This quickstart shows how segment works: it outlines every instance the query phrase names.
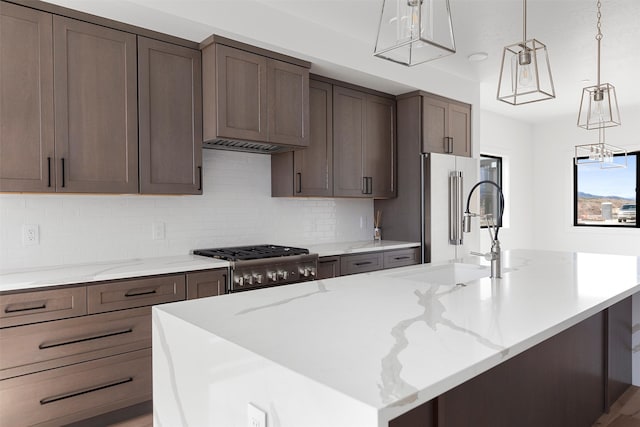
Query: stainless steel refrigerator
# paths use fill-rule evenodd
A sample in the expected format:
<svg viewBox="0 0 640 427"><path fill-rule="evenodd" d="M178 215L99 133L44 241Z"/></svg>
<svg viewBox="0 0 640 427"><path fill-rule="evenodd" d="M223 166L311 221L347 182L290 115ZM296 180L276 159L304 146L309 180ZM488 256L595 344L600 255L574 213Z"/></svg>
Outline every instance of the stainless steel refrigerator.
<svg viewBox="0 0 640 427"><path fill-rule="evenodd" d="M423 262L435 262L460 258L480 249L480 228L478 219L473 220L471 233L463 233L462 220L470 188L479 181L479 160L472 158L432 153L420 153L420 149L414 144L403 144L399 137L398 144L397 198L384 200L374 200L374 211L380 210L382 215L382 238L388 240L421 241ZM478 212L478 197L476 192L470 202L470 212Z"/></svg>

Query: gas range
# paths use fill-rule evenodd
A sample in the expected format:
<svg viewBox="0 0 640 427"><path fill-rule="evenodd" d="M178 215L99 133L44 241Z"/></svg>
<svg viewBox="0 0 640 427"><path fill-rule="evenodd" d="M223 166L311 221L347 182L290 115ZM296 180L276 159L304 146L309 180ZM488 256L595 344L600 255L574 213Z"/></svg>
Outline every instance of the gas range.
<svg viewBox="0 0 640 427"><path fill-rule="evenodd" d="M304 281L314 280L316 275L318 254L309 254L308 249L274 245L256 245L250 246L204 249L193 250L194 255L205 256L229 261L231 270L227 289L229 293L287 284Z"/></svg>

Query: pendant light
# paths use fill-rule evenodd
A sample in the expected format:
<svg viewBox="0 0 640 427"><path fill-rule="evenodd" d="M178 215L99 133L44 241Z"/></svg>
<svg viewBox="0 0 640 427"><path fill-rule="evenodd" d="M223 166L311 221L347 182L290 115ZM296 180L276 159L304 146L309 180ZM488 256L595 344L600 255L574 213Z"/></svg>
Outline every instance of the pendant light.
<svg viewBox="0 0 640 427"><path fill-rule="evenodd" d="M405 65L411 66L450 55L456 52L449 4L449 0L383 0L383 4L374 53L375 56Z"/></svg>
<svg viewBox="0 0 640 427"><path fill-rule="evenodd" d="M497 99L513 105L525 104L555 98L555 93L548 56L546 45L535 39L527 39L526 31L527 11L527 1L523 0L523 36L522 41L505 47L503 51L503 57L497 94Z"/></svg>
<svg viewBox="0 0 640 427"><path fill-rule="evenodd" d="M603 37L601 30L601 1L597 0L597 32L596 36L597 44L597 84L583 89L577 125L588 130L621 125L616 93L614 86L608 83L601 83L600 75L601 41Z"/></svg>
<svg viewBox="0 0 640 427"><path fill-rule="evenodd" d="M605 127L598 128L599 139L597 143L578 145L575 146L575 155L574 160L576 165L580 166L593 165L598 165L601 169L622 168L627 168L627 152L622 148L610 145L605 143ZM616 162L616 157L620 160Z"/></svg>

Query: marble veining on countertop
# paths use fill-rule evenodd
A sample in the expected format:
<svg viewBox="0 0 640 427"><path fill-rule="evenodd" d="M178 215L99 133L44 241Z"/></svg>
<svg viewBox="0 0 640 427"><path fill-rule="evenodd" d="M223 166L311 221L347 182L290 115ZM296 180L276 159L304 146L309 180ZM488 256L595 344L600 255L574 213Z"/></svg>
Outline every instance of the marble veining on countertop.
<svg viewBox="0 0 640 427"><path fill-rule="evenodd" d="M500 280L486 277L465 282L464 286L435 283L430 274L445 263L413 266L221 296L211 299L174 303L153 308L177 318L278 366L282 366L316 383L328 387L377 411L380 420L388 420L435 397L631 295L640 291L640 257L545 251L511 250L503 252L503 276ZM469 259L464 262L486 267L486 262Z"/></svg>
<svg viewBox="0 0 640 427"><path fill-rule="evenodd" d="M312 253L317 253L320 257L327 256L333 256L349 254L369 252L418 247L420 246L420 242L409 242L386 240L375 241L373 240L359 241L326 243L311 245L303 245Z"/></svg>
<svg viewBox="0 0 640 427"><path fill-rule="evenodd" d="M52 286L93 282L183 272L228 267L230 263L221 260L193 255L174 256L151 258L140 258L123 260L39 267L0 271L0 292L37 288Z"/></svg>

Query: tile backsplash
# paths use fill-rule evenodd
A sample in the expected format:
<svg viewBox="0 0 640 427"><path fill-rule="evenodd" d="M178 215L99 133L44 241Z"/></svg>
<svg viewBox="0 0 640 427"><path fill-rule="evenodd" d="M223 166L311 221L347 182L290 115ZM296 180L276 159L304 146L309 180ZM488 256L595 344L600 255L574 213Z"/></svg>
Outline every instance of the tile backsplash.
<svg viewBox="0 0 640 427"><path fill-rule="evenodd" d="M8 269L134 258L189 254L190 250L198 248L267 243L298 245L325 242L371 239L373 201L366 199L271 198L270 157L266 155L210 150L203 150L204 194L200 196L83 195L0 194L0 270ZM26 224L39 226L39 245L23 245L23 228ZM154 239L154 224L160 231L161 239Z"/></svg>

